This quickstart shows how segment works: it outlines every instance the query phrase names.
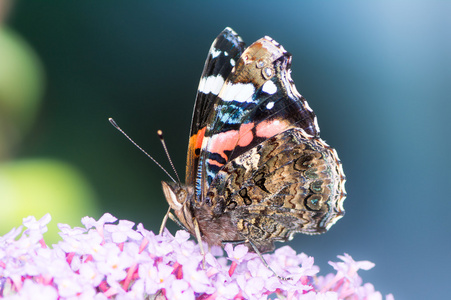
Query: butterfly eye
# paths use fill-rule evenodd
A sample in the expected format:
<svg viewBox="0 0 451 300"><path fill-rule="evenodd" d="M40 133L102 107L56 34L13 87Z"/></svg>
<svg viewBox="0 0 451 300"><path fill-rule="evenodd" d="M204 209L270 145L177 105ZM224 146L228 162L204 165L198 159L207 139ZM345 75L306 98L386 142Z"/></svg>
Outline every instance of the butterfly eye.
<svg viewBox="0 0 451 300"><path fill-rule="evenodd" d="M177 191L177 199L179 203L184 203L186 201L187 193L184 189L179 189L181 190Z"/></svg>

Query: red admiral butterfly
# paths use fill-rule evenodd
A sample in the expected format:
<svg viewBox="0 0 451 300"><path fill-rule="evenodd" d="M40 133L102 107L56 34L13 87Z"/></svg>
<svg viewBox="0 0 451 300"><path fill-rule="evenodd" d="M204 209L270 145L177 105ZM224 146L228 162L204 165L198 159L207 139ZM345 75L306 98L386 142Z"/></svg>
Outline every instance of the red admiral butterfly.
<svg viewBox="0 0 451 300"><path fill-rule="evenodd" d="M214 41L209 52L201 78L195 103L188 150L186 172L186 184L162 182L165 197L180 223L193 235L211 245L220 245L225 242L244 243L257 252L268 252L274 249L274 242L291 240L295 233L315 234L324 233L339 219L344 215L343 202L346 196L344 185L345 177L337 153L320 138L316 116L306 101L297 91L290 75L291 55L277 42L267 36L257 41L247 48L241 38L231 28L226 28Z"/></svg>

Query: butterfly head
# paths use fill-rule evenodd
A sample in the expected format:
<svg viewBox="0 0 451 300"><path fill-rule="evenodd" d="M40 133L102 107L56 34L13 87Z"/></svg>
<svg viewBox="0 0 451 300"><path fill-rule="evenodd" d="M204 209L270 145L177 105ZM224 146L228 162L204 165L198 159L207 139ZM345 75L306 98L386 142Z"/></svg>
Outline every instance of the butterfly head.
<svg viewBox="0 0 451 300"><path fill-rule="evenodd" d="M186 227L186 229L192 233L194 233L193 216L190 208L191 200L194 194L194 189L191 187L182 185L177 182L164 182L163 180L162 185L164 194L167 201L171 208L182 225Z"/></svg>

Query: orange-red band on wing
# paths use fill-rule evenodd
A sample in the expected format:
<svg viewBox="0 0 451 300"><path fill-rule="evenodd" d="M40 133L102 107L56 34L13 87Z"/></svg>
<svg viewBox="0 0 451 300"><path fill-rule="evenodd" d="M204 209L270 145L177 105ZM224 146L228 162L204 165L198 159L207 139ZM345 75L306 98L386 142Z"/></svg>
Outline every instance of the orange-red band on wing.
<svg viewBox="0 0 451 300"><path fill-rule="evenodd" d="M202 141L203 141L206 129L206 127L204 127L195 134L191 136L191 137L189 141L189 149L193 149L193 151L196 149L200 149L202 146Z"/></svg>
<svg viewBox="0 0 451 300"><path fill-rule="evenodd" d="M286 130L290 127L290 125L287 121L281 120L268 120L266 121L261 122L257 125L256 132L256 133L258 137L269 138L282 132Z"/></svg>

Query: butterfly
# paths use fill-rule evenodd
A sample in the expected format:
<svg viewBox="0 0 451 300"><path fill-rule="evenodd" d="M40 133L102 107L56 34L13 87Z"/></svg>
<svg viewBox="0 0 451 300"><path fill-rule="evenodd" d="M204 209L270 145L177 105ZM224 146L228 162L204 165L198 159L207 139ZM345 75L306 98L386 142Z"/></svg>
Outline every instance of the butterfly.
<svg viewBox="0 0 451 300"><path fill-rule="evenodd" d="M194 108L187 154L186 175L186 184L175 182L162 182L163 190L170 208L175 213L171 217L194 236L212 246L229 242L246 244L253 252L262 253L274 250L274 242L291 240L296 233L313 234L324 233L339 219L344 215L343 202L346 197L345 186L345 176L337 153L320 138L316 116L304 98L298 92L291 77L291 54L272 38L265 36L246 48L242 39L230 28L225 28L214 41L208 54L200 81Z"/></svg>

